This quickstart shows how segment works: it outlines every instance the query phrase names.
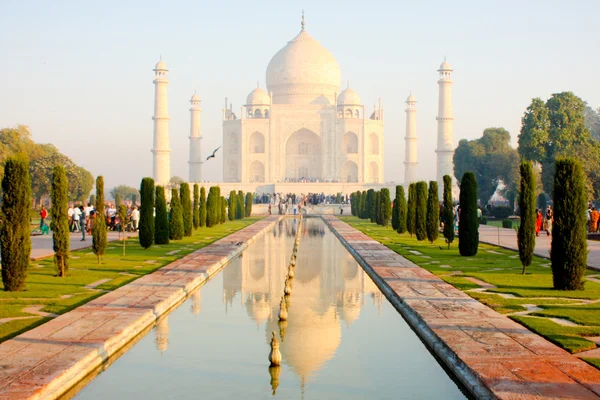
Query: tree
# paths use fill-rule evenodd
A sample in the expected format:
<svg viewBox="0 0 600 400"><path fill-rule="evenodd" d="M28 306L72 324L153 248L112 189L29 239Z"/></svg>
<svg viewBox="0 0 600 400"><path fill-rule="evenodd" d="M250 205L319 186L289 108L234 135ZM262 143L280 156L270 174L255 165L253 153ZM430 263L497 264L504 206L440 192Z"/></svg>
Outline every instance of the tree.
<svg viewBox="0 0 600 400"><path fill-rule="evenodd" d="M177 176L174 176L170 178L169 182L166 186L166 190L170 190L174 188L180 188L180 185L185 182L181 177Z"/></svg>
<svg viewBox="0 0 600 400"><path fill-rule="evenodd" d="M237 201L237 206L235 216L236 219L243 219L245 216L245 206L244 202L245 198L243 191L239 190L236 197Z"/></svg>
<svg viewBox="0 0 600 400"><path fill-rule="evenodd" d="M155 202L154 195L155 191L154 182L152 178L147 177L142 179L140 188L141 204L140 208L139 237L139 242L142 248L146 249L150 247L154 240L154 230L155 226L154 217L154 210Z"/></svg>
<svg viewBox="0 0 600 400"><path fill-rule="evenodd" d="M199 226L202 227L206 226L207 220L207 206L206 191L204 187L201 187L200 191L199 206Z"/></svg>
<svg viewBox="0 0 600 400"><path fill-rule="evenodd" d="M588 105L587 102L584 102L584 112L585 124L586 128L590 131L591 135L596 141L600 141L600 107L596 111Z"/></svg>
<svg viewBox="0 0 600 400"><path fill-rule="evenodd" d="M402 187L401 185L396 185L395 197L392 204L392 228L396 231L398 230L399 226L399 197L400 193L399 192Z"/></svg>
<svg viewBox="0 0 600 400"><path fill-rule="evenodd" d="M411 237L416 233L416 206L417 196L416 187L416 183L410 183L409 186L409 191L407 207L407 230Z"/></svg>
<svg viewBox="0 0 600 400"><path fill-rule="evenodd" d="M248 192L247 194L246 192L245 207L245 217L250 217L252 212L253 198L252 193Z"/></svg>
<svg viewBox="0 0 600 400"><path fill-rule="evenodd" d="M554 290L583 290L584 284L583 279L587 265L587 243L586 220L587 199L585 185L585 177L580 163L573 159L558 158L556 162L553 199L554 215L552 230L551 255L551 264Z"/></svg>
<svg viewBox="0 0 600 400"><path fill-rule="evenodd" d="M214 187L210 187L207 199L206 206L206 227L212 227L218 224L220 220L220 196L218 187L212 186Z"/></svg>
<svg viewBox="0 0 600 400"><path fill-rule="evenodd" d="M68 183L65 169L61 164L54 167L52 179L51 198L52 205L51 212L51 228L53 232L53 239L54 261L58 276L65 277L68 270L68 262L70 246L70 237L68 212Z"/></svg>
<svg viewBox="0 0 600 400"><path fill-rule="evenodd" d="M443 234L449 250L451 244L453 241L455 236L454 227L454 214L452 200L452 180L450 175L444 175L443 178L444 189L443 198L443 215L444 227Z"/></svg>
<svg viewBox="0 0 600 400"><path fill-rule="evenodd" d="M139 194L139 190L135 188L125 185L120 185L113 188L109 194L114 199L116 204L116 195L120 195L121 199L128 199L135 203Z"/></svg>
<svg viewBox="0 0 600 400"><path fill-rule="evenodd" d="M169 244L169 221L165 194L165 190L163 186L156 186L155 191L155 202L156 216L154 220L154 242L156 245Z"/></svg>
<svg viewBox="0 0 600 400"><path fill-rule="evenodd" d="M429 181L429 188L427 204L426 217L426 225L427 237L431 244L438 238L439 230L439 202L438 185L436 181Z"/></svg>
<svg viewBox="0 0 600 400"><path fill-rule="evenodd" d="M24 287L31 250L31 243L29 226L30 212L32 197L29 169L29 162L24 153L7 157L4 167L4 175L2 181L2 198L1 213L3 221L0 227L0 248L2 271L2 279L5 291L21 291Z"/></svg>
<svg viewBox="0 0 600 400"><path fill-rule="evenodd" d="M364 219L368 218L368 203L367 199L368 195L367 191L362 190L364 191L361 192L360 207L359 218Z"/></svg>
<svg viewBox="0 0 600 400"><path fill-rule="evenodd" d="M396 200L398 205L398 227L396 231L401 234L407 231L407 204L403 186L399 185L401 186L397 186L396 196Z"/></svg>
<svg viewBox="0 0 600 400"><path fill-rule="evenodd" d="M228 204L228 217L230 221L232 221L237 218L236 217L238 206L237 194L235 190L232 190L229 195Z"/></svg>
<svg viewBox="0 0 600 400"><path fill-rule="evenodd" d="M543 213L547 206L547 198L545 193L542 192L538 194L537 201L537 206Z"/></svg>
<svg viewBox="0 0 600 400"><path fill-rule="evenodd" d="M192 208L191 199L190 188L188 183L181 183L180 188L180 202L182 210L182 214L184 230L184 236L188 237L192 235L193 228L192 221Z"/></svg>
<svg viewBox="0 0 600 400"><path fill-rule="evenodd" d="M478 249L479 237L478 226L479 224L477 212L477 183L475 176L472 172L466 172L461 179L459 203L460 210L459 217L459 251L462 256L473 256L477 254Z"/></svg>
<svg viewBox="0 0 600 400"><path fill-rule="evenodd" d="M382 218L380 210L381 210L381 192L379 191L375 191L374 198L374 222L380 225L382 225Z"/></svg>
<svg viewBox="0 0 600 400"><path fill-rule="evenodd" d="M89 203L95 206L96 202L96 197L95 195L91 195L89 198Z"/></svg>
<svg viewBox="0 0 600 400"><path fill-rule="evenodd" d="M385 227L389 226L391 216L392 212L390 201L390 193L388 188L382 188L381 191L381 203L380 207L381 215L381 221L383 226Z"/></svg>
<svg viewBox="0 0 600 400"><path fill-rule="evenodd" d="M531 265L535 246L535 231L537 214L536 211L536 199L535 195L536 185L532 164L524 159L520 166L520 173L521 177L519 195L519 207L521 220L517 235L518 241L519 256L523 266L522 274L525 274L527 266Z"/></svg>
<svg viewBox="0 0 600 400"><path fill-rule="evenodd" d="M198 229L199 225L199 187L197 183L195 183L193 187L193 204L192 208L193 226L194 230Z"/></svg>
<svg viewBox="0 0 600 400"><path fill-rule="evenodd" d="M123 250L122 256L126 256L126 243L125 222L127 218L127 206L124 204L120 204L118 208L118 213L120 221L120 232L122 232Z"/></svg>
<svg viewBox="0 0 600 400"><path fill-rule="evenodd" d="M221 210L220 219L220 223L222 224L226 222L227 220L227 201L224 196L221 196L221 205L220 212Z"/></svg>
<svg viewBox="0 0 600 400"><path fill-rule="evenodd" d="M108 243L107 236L105 205L104 194L104 183L103 176L98 176L96 180L96 194L95 217L92 229L92 251L97 255L98 263L99 265L101 263L101 259L105 252Z"/></svg>
<svg viewBox="0 0 600 400"><path fill-rule="evenodd" d="M177 189L173 188L171 191L171 197L169 223L169 239L174 240L181 240L184 235L184 227L183 212Z"/></svg>
<svg viewBox="0 0 600 400"><path fill-rule="evenodd" d="M427 185L425 181L421 181L416 183L416 204L415 231L418 242L424 240L427 236L426 218L427 210Z"/></svg>
<svg viewBox="0 0 600 400"><path fill-rule="evenodd" d="M366 201L366 218L369 218L371 222L375 222L376 213L375 200L375 190L370 188L367 192Z"/></svg>
<svg viewBox="0 0 600 400"><path fill-rule="evenodd" d="M122 198L120 193L116 193L115 198L114 196L115 202L115 209L116 207L117 211L122 203Z"/></svg>

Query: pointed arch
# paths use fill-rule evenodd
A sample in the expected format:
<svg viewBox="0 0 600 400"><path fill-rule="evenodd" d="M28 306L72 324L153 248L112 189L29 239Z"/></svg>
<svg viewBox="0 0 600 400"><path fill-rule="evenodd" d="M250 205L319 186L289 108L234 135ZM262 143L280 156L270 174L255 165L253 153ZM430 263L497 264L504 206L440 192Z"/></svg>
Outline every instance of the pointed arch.
<svg viewBox="0 0 600 400"><path fill-rule="evenodd" d="M257 131L256 131L251 134L251 135L249 139L249 153L253 154L256 153L265 153L265 140L264 136L261 132Z"/></svg>
<svg viewBox="0 0 600 400"><path fill-rule="evenodd" d="M293 133L287 140L285 147L285 166L286 164L285 177L288 179L298 179L302 178L309 179L321 179L322 158L321 149L321 138L315 133L305 128L303 128Z"/></svg>
<svg viewBox="0 0 600 400"><path fill-rule="evenodd" d="M353 161L347 160L342 166L342 182L358 182L358 168L357 164Z"/></svg>
<svg viewBox="0 0 600 400"><path fill-rule="evenodd" d="M375 133L371 133L369 137L369 142L370 154L379 154L379 138L377 134Z"/></svg>
<svg viewBox="0 0 600 400"><path fill-rule="evenodd" d="M372 183L379 183L379 168L377 163L372 161L369 165L369 182Z"/></svg>
<svg viewBox="0 0 600 400"><path fill-rule="evenodd" d="M265 168L263 163L259 161L255 161L250 164L249 171L249 177L250 182L265 182Z"/></svg>
<svg viewBox="0 0 600 400"><path fill-rule="evenodd" d="M358 137L355 132L349 131L344 134L342 141L342 151L343 153L354 154L358 153Z"/></svg>

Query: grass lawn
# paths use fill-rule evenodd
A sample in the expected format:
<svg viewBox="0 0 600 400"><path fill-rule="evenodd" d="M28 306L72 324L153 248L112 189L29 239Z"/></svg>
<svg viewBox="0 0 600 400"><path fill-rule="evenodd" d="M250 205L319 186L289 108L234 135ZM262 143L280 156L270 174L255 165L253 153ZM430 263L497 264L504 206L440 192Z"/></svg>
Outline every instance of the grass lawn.
<svg viewBox="0 0 600 400"><path fill-rule="evenodd" d="M89 248L71 252L68 277L62 278L57 277L52 257L32 262L29 267L25 290L20 292L10 292L0 291L0 318L31 316L31 318L10 320L0 324L0 341L6 340L49 320L33 313L28 313L22 309L33 306L41 306L40 311L57 314L62 314L87 302L153 271L240 229L258 221L260 217L232 221L210 228L199 228L190 236L178 241L173 241L168 245L153 246L146 250L141 248L137 237L126 241L126 256L122 255L122 241L110 242L101 264L97 264L97 258ZM89 289L84 287L101 280L108 280L94 289ZM176 251L174 254L167 254Z"/></svg>
<svg viewBox="0 0 600 400"><path fill-rule="evenodd" d="M480 243L478 254L472 257L463 257L458 253L457 238L448 249L443 237L431 244L427 241L420 242L406 234L401 235L392 230L355 217L341 217L344 221L408 259L497 311L504 314L508 314L511 318L569 351L575 353L596 348L596 344L584 337L589 336L600 336L600 283L587 280L583 291L558 291L552 289L552 277L549 260L534 256L532 265L527 268L527 274L521 274L522 266L518 256L518 252ZM496 286L484 292L468 291L480 287L466 277L472 277ZM509 315L516 312L527 312L527 307L523 305L534 305L543 309L526 315ZM587 360L590 364L599 366L600 360L593 361ZM415 255L409 251L416 251L422 254ZM559 318L558 323L548 318ZM577 326L564 326L574 322ZM585 274L593 274L598 272L589 271Z"/></svg>

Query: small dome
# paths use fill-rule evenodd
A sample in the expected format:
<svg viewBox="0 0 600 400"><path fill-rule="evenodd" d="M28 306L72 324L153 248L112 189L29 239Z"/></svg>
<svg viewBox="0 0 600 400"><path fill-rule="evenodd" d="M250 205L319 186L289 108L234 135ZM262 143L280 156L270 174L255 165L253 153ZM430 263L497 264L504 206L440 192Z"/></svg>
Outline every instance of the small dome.
<svg viewBox="0 0 600 400"><path fill-rule="evenodd" d="M156 64L155 69L156 70L167 70L167 67L164 61L162 59Z"/></svg>
<svg viewBox="0 0 600 400"><path fill-rule="evenodd" d="M444 61L440 66L439 72L440 71L442 71L447 70L452 71L452 68L450 64L445 60Z"/></svg>
<svg viewBox="0 0 600 400"><path fill-rule="evenodd" d="M359 105L361 104L360 99L360 97L357 92L352 89L349 86L348 88L341 92L339 96L338 97L338 104L343 105Z"/></svg>
<svg viewBox="0 0 600 400"><path fill-rule="evenodd" d="M416 97L414 95L410 94L407 99L406 101L407 103L410 102L416 102Z"/></svg>
<svg viewBox="0 0 600 400"><path fill-rule="evenodd" d="M258 87L252 91L247 97L246 104L267 105L271 104L270 103L270 98L266 91Z"/></svg>
<svg viewBox="0 0 600 400"><path fill-rule="evenodd" d="M193 93L195 94L191 97L191 101L194 102L198 102L200 101L200 97L196 94L198 93Z"/></svg>

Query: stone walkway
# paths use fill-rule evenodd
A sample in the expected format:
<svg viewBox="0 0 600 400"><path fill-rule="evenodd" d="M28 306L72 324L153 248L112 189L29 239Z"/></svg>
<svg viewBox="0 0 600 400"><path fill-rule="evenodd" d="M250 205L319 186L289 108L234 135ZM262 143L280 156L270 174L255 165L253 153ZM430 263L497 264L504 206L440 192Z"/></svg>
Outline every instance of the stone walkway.
<svg viewBox="0 0 600 400"><path fill-rule="evenodd" d="M573 399L600 399L600 371L508 318L496 312L362 233L334 217L324 215L325 220L390 301L433 350L477 398L526 399L568 398Z"/></svg>
<svg viewBox="0 0 600 400"><path fill-rule="evenodd" d="M160 317L182 301L190 293L276 223L280 217L270 216L211 244L127 285L121 287L33 329L0 344L0 399L58 398L87 375L99 367L142 332L152 326Z"/></svg>
<svg viewBox="0 0 600 400"><path fill-rule="evenodd" d="M51 256L54 254L53 247L52 233L45 235L39 235L31 236L32 246L31 259L34 260ZM71 250L77 250L90 247L92 246L92 237L87 235L86 236L86 241L81 241L81 233L71 233L70 242L70 246ZM120 238L120 232L108 231L108 241L114 241ZM137 236L137 233L127 232L126 237Z"/></svg>
<svg viewBox="0 0 600 400"><path fill-rule="evenodd" d="M517 238L517 232L513 229L500 228L487 225L480 225L479 228L480 241L486 243L500 246L518 251ZM600 271L600 241L588 240L588 267ZM536 237L536 244L534 254L545 258L549 258L549 253L551 242L551 238L543 233L538 237Z"/></svg>

